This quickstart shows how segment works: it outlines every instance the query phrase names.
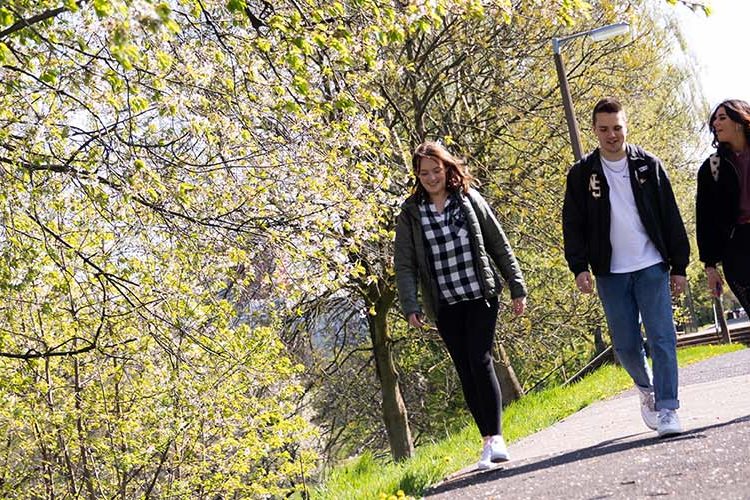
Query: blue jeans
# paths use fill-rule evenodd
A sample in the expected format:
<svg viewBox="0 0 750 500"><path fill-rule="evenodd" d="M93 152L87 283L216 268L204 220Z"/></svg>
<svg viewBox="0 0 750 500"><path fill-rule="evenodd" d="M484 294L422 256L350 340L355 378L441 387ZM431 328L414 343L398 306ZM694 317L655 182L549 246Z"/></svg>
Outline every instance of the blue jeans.
<svg viewBox="0 0 750 500"><path fill-rule="evenodd" d="M679 409L678 392L678 373L676 353L676 335L673 319L669 277L666 265L661 263L634 272L596 276L596 285L604 310L617 357L636 385L642 389L649 389L653 387L656 409ZM639 313L644 325L653 364L653 378L645 356L639 321Z"/></svg>

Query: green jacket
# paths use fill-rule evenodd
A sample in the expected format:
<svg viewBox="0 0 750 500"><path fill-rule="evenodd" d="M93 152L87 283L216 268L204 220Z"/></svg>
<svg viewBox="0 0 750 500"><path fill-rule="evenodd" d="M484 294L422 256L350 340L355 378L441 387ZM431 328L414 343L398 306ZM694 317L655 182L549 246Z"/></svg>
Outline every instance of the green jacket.
<svg viewBox="0 0 750 500"><path fill-rule="evenodd" d="M461 204L467 218L476 272L485 298L489 298L499 295L503 286L497 274L496 268L508 284L512 299L527 296L527 290L517 261L506 236L488 204L477 191L470 189L467 195L460 196ZM412 313L423 313L418 297L419 288L424 309L424 313L434 321L437 319L440 296L436 280L425 245L416 195L412 195L402 205L402 210L398 218L396 228L394 262L397 286L401 309L406 318Z"/></svg>

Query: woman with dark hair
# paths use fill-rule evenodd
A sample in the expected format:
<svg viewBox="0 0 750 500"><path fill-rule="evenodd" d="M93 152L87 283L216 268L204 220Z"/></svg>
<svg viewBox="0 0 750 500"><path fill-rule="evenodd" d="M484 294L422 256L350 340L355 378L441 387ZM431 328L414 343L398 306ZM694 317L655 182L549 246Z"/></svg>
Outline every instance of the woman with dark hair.
<svg viewBox="0 0 750 500"><path fill-rule="evenodd" d="M713 145L718 150L707 158L698 171L696 209L696 227L700 259L705 265L709 288L716 298L722 293L723 281L717 266L721 262L727 283L746 312L750 315L750 106L746 101L733 99L720 103L710 116L709 126L713 136Z"/></svg>
<svg viewBox="0 0 750 500"><path fill-rule="evenodd" d="M422 329L426 327L425 316L434 321L457 370L466 402L483 438L483 445L478 468L489 469L494 463L508 460L508 452L501 433L502 398L492 361L492 349L498 310L498 296L502 287L497 269L509 286L513 312L517 315L523 314L527 292L521 272L507 238L489 206L480 194L470 187L473 179L462 161L454 157L439 143L425 142L414 151L412 162L415 184L414 191L403 204L396 226L394 263L400 303L403 314L412 327Z"/></svg>

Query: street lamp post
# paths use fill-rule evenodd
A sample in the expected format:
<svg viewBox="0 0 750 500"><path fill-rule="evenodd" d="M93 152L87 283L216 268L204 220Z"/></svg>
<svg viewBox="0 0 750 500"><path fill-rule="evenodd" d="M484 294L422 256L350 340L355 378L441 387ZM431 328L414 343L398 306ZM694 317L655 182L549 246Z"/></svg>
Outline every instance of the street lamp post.
<svg viewBox="0 0 750 500"><path fill-rule="evenodd" d="M552 43L556 68L561 92L566 119L575 160L579 160L582 156L582 148L580 136L565 69L561 54L561 50L564 45L571 40L580 37L589 36L593 41L598 42L630 31L628 22L622 22L604 26L587 31L577 33L563 37L552 39Z"/></svg>

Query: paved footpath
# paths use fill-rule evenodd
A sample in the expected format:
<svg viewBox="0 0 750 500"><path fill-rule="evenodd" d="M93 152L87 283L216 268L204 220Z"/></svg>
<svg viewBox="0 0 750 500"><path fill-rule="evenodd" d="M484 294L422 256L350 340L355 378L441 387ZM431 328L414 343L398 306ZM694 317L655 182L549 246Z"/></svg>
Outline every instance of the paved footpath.
<svg viewBox="0 0 750 500"><path fill-rule="evenodd" d="M512 460L492 470L480 472L472 468L460 471L428 491L425 498L436 499L633 499L650 498L750 500L750 348L693 364L680 370L680 416L685 432L679 436L661 439L641 421L638 395L633 388L611 399L593 404L551 427L514 443L508 447Z"/></svg>

